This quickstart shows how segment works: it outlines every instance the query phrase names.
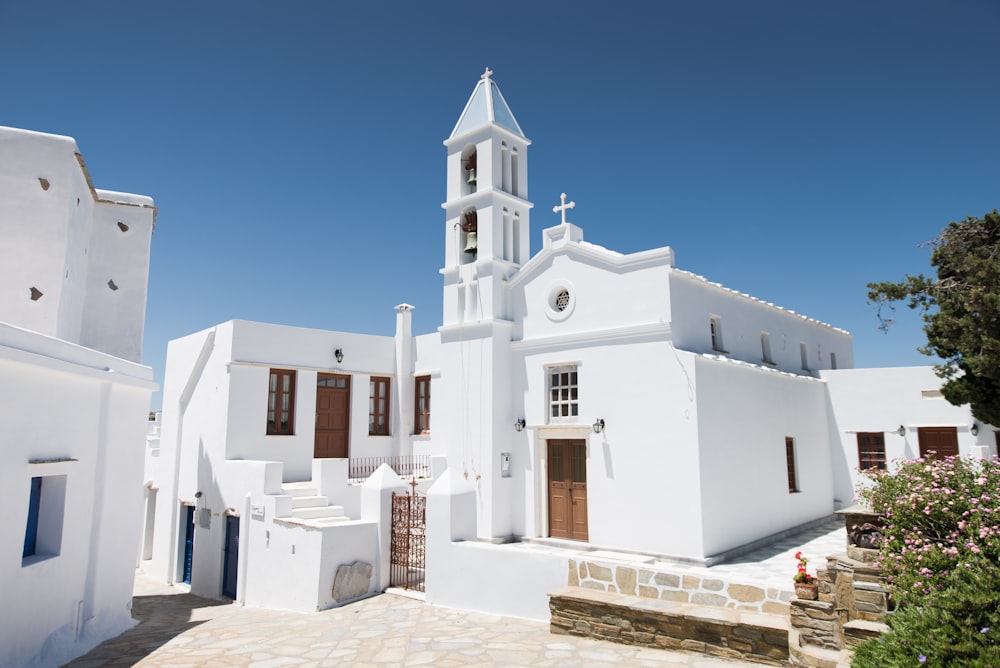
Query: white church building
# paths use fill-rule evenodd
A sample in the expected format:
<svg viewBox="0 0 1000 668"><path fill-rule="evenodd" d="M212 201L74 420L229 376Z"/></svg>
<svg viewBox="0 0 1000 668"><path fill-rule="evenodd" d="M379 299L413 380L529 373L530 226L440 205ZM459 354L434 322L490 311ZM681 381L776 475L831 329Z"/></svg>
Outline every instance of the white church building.
<svg viewBox="0 0 1000 668"><path fill-rule="evenodd" d="M149 197L95 189L76 143L72 138L0 127L0 420L4 426L0 453L0 498L12 528L0 551L0 666L57 666L134 625L130 612L136 560L136 538L141 527L143 458L141 446L154 385L152 370L141 363L150 245L157 208Z"/></svg>
<svg viewBox="0 0 1000 668"><path fill-rule="evenodd" d="M852 502L858 469L930 450L987 456L997 451L992 428L974 423L968 410L943 401L931 367L855 370L849 333L712 282L677 266L669 246L626 255L588 242L569 218L574 204L560 197L538 254L530 255L532 201L528 200L529 142L487 69L477 84L447 141L445 214L440 233L443 250L443 323L433 334L412 334L410 305L396 306L396 334L386 337L233 320L170 342L165 376L162 430L156 451L147 453L147 525L142 566L164 582L190 582L192 593L270 607L316 611L383 590L389 582L388 492L407 488L400 476L415 475L418 489L428 493L426 587L428 601L532 617L546 617L545 591L566 585L566 563L558 549L611 550L710 565L760 540L820 521ZM365 482L353 473L365 461L388 463ZM522 563L510 544L546 546Z"/></svg>

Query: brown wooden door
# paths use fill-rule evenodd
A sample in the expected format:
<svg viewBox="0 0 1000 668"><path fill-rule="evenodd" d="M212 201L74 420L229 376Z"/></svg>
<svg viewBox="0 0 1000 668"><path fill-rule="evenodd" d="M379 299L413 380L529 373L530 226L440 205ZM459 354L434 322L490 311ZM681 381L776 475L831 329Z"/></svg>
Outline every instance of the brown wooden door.
<svg viewBox="0 0 1000 668"><path fill-rule="evenodd" d="M920 457L927 457L929 452L934 451L938 460L950 456L955 456L959 454L958 448L957 427L918 427L918 434Z"/></svg>
<svg viewBox="0 0 1000 668"><path fill-rule="evenodd" d="M317 380L316 418L314 458L348 458L349 448L350 376L319 373Z"/></svg>
<svg viewBox="0 0 1000 668"><path fill-rule="evenodd" d="M548 440L547 443L548 451L549 493L549 534L553 537L584 541L588 540L586 461L586 440Z"/></svg>

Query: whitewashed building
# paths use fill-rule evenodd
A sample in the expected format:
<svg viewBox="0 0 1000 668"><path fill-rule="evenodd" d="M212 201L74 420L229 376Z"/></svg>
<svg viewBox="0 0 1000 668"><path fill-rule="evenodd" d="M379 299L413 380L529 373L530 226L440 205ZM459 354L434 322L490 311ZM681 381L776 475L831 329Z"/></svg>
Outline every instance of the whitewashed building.
<svg viewBox="0 0 1000 668"><path fill-rule="evenodd" d="M160 491L148 571L169 582L190 581L193 593L231 596L247 604L317 610L383 589L387 581L385 494L404 485L385 468L362 486L349 484L349 459L423 456L420 473L436 481L428 497L427 599L449 605L536 617L545 615L544 591L566 584L566 562L555 556L503 550L510 541L616 550L711 564L758 540L826 518L838 507L850 505L860 435L883 432L882 459L900 449L891 436L902 422L912 445L917 425L946 427L960 434L960 451L995 452L994 444L971 439L967 409L921 413L927 405L902 396L936 387L927 369L855 377L849 333L722 286L676 267L671 247L624 254L586 242L582 229L566 219L574 204L561 197L537 255L529 253L531 202L528 198L528 140L487 70L477 84L446 143L446 171L442 325L432 334L412 335L409 305L398 305L395 337L380 337L235 321L171 342L168 352L159 468L151 478ZM368 568L368 579L339 593L336 581ZM883 392L861 398L858 386L872 387L891 377ZM865 442L866 462L880 444Z"/></svg>
<svg viewBox="0 0 1000 668"><path fill-rule="evenodd" d="M75 142L72 138L0 127L0 417L5 429L0 455L0 495L13 528L0 553L0 666L58 665L133 625L130 612L135 563L135 543L141 523L143 459L141 448L153 384L152 370L140 364L150 244L156 210L151 198L95 189Z"/></svg>

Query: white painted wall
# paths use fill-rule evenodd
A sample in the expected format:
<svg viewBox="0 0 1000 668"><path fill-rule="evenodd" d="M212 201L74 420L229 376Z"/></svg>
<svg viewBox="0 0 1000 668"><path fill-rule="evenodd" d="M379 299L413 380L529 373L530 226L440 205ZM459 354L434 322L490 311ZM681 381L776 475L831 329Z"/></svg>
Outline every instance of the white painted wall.
<svg viewBox="0 0 1000 668"><path fill-rule="evenodd" d="M723 346L729 357L757 364L762 363L761 332L768 332L774 368L795 373L814 373L819 369L831 369L831 353L835 353L837 368L853 368L852 338L849 333L722 286L685 271L675 270L670 273L669 286L671 298L671 325L674 343L678 348L693 352L717 354L713 351L710 330L710 319L712 315L720 317ZM803 370L800 349L801 342L807 345L807 370Z"/></svg>
<svg viewBox="0 0 1000 668"><path fill-rule="evenodd" d="M693 376L698 398L698 449L704 543L704 556L712 556L775 533L830 515L834 511L824 382L812 378L712 357L681 353L686 358L693 359L695 372ZM789 493L785 448L785 437L794 437L798 491Z"/></svg>
<svg viewBox="0 0 1000 668"><path fill-rule="evenodd" d="M0 613L0 665L60 665L132 625L130 608L139 532L143 524L143 448L150 397L155 388L150 369L140 365L150 238L156 208L148 197L95 190L73 138L0 127L0 417L4 425L4 446L0 450L0 497L14 527L0 555L0 590L10 602ZM131 268L129 287L107 309L88 301L89 282L111 266L109 254L115 254L114 263ZM122 206L108 197L127 203L134 230L131 245L109 248L101 225ZM38 550L34 556L23 557L32 477L42 478ZM32 287L41 294L32 300Z"/></svg>
<svg viewBox="0 0 1000 668"><path fill-rule="evenodd" d="M4 321L133 361L140 361L146 297L150 243L156 208L149 197L94 189L73 138L0 127L0 311ZM30 299L32 286L43 294L35 302ZM109 289L108 280L114 280L118 290ZM122 233L118 220L130 227Z"/></svg>
<svg viewBox="0 0 1000 668"><path fill-rule="evenodd" d="M142 447L150 397L154 388L151 369L46 336L0 323L0 415L4 423L4 446L0 451L0 489L13 526L10 539L0 554L0 588L8 599L18 603L0 608L0 664L18 666L33 660L43 665L58 665L132 625L130 609L138 532L142 524ZM40 547L38 556L21 559L28 509L30 481L33 476L43 476L42 512L56 511L40 522L39 533L62 529L57 549ZM59 507L46 508L46 477L65 476L64 496Z"/></svg>
<svg viewBox="0 0 1000 668"><path fill-rule="evenodd" d="M974 421L968 406L954 406L936 394L942 384L931 366L911 367L824 371L821 375L828 385L831 420L829 438L832 456L834 496L844 506L850 506L860 482L857 437L857 432L884 432L887 463L896 458L914 458L920 455L918 428L933 426L956 426L960 455L992 457L997 454L996 427L978 423L979 433L974 437L969 430ZM905 426L905 434L901 436L897 433L899 426Z"/></svg>

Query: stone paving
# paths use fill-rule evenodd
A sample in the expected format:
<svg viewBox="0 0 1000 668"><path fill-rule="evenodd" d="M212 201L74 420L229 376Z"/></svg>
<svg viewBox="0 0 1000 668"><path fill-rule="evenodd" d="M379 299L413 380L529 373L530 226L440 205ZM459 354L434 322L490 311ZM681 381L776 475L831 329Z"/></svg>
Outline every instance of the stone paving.
<svg viewBox="0 0 1000 668"><path fill-rule="evenodd" d="M563 666L567 667L650 666L661 668L728 668L759 665L687 653L634 647L576 637L550 635L547 623L441 608L414 599L386 594L327 611L310 614L241 607L231 603L192 596L182 587L165 586L137 573L132 613L140 624L66 665L75 668L140 665L149 668L179 668L213 666L247 666L253 668L349 666L384 668L408 666ZM820 567L828 554L844 551L845 539L842 518L805 533L784 539L728 563L710 568L686 567L717 576L787 584L795 567L793 552L801 549Z"/></svg>

